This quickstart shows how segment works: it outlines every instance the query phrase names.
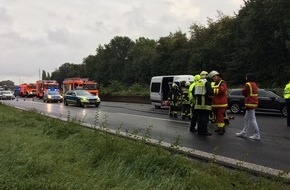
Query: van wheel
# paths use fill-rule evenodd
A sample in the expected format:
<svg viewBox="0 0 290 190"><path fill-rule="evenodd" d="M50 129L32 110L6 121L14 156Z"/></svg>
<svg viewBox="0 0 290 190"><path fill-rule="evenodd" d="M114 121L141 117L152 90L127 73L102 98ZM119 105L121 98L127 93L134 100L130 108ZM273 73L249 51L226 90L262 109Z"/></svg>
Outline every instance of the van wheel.
<svg viewBox="0 0 290 190"><path fill-rule="evenodd" d="M230 107L230 111L235 114L240 113L241 113L241 105L240 107L239 103L235 102L231 104Z"/></svg>

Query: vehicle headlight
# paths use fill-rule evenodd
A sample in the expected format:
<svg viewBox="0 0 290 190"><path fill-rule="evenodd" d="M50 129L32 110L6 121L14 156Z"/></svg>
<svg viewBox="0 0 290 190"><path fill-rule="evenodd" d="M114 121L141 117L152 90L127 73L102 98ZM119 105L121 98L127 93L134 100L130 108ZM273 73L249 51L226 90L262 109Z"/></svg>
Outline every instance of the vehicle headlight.
<svg viewBox="0 0 290 190"><path fill-rule="evenodd" d="M51 99L53 97L50 95L48 95L48 98Z"/></svg>

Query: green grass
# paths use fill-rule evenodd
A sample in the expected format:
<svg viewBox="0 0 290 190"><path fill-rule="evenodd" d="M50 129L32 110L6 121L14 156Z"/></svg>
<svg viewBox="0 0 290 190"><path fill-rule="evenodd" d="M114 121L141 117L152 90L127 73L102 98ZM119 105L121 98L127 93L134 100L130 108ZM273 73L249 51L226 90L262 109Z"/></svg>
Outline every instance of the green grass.
<svg viewBox="0 0 290 190"><path fill-rule="evenodd" d="M28 111L23 111L0 104L0 189L91 189L135 189L165 189L244 189L269 189L273 190L290 189L289 185L281 178L266 179L260 176L253 176L245 172L231 170L215 164L189 160L184 157L165 150L160 147L152 147L147 145L142 141L137 142L95 131L84 128L73 122L63 122L57 119L48 118L32 110Z"/></svg>

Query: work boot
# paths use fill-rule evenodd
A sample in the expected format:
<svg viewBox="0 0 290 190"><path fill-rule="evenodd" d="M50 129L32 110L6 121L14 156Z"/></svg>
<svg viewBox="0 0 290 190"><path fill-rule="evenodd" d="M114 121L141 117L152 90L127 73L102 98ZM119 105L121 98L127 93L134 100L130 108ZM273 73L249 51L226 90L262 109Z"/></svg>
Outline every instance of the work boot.
<svg viewBox="0 0 290 190"><path fill-rule="evenodd" d="M215 129L217 130L213 130L216 132L220 132L220 128ZM223 126L222 130L223 128L223 133L225 133L225 128Z"/></svg>
<svg viewBox="0 0 290 190"><path fill-rule="evenodd" d="M225 130L224 129L223 127L219 127L218 129L218 133L221 135L223 135Z"/></svg>
<svg viewBox="0 0 290 190"><path fill-rule="evenodd" d="M197 131L198 130L193 127L190 127L190 132L196 133Z"/></svg>

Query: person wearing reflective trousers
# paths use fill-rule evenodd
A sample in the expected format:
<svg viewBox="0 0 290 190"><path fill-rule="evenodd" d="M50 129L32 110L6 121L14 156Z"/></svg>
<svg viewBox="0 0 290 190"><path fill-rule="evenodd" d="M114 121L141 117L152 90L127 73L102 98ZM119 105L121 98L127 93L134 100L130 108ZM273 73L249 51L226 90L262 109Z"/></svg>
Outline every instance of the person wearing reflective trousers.
<svg viewBox="0 0 290 190"><path fill-rule="evenodd" d="M192 90L194 92L193 97L194 95L195 103L194 107L196 114L197 112L197 129L198 135L203 136L208 136L212 135L208 130L207 126L209 121L209 114L211 110L211 102L212 102L211 98L213 94L212 87L211 89L210 83L203 79L198 80Z"/></svg>
<svg viewBox="0 0 290 190"><path fill-rule="evenodd" d="M189 99L191 107L191 117L190 132L195 132L193 133L197 132L196 126L198 117L196 110L194 108L195 103L194 94L193 90L195 85L200 79L200 75L198 74L194 76L194 82L190 85L189 90Z"/></svg>
<svg viewBox="0 0 290 190"><path fill-rule="evenodd" d="M213 91L212 108L213 113L216 118L215 121L217 124L218 129L214 131L217 132L221 135L223 135L225 131L225 129L224 114L228 105L227 102L227 85L226 83L222 78L221 74L216 71L211 71L211 73L209 74L212 78L214 82L214 84L212 87Z"/></svg>
<svg viewBox="0 0 290 190"><path fill-rule="evenodd" d="M179 91L178 87L176 83L173 83L172 86L171 90L169 94L168 100L170 105L169 112L170 117L174 117L177 118L178 116L178 112L179 108L178 108L181 95Z"/></svg>
<svg viewBox="0 0 290 190"><path fill-rule="evenodd" d="M287 113L287 126L290 127L290 79L287 85L286 83L286 85L284 89L284 94L283 92L284 96L285 101L286 99Z"/></svg>
<svg viewBox="0 0 290 190"><path fill-rule="evenodd" d="M260 133L255 114L255 110L258 106L258 87L256 83L256 79L255 74L251 73L246 75L246 83L243 88L242 93L245 99L245 103L246 111L244 118L244 125L242 131L236 134L237 137L241 137L246 138L247 132L250 125L254 127L254 135L250 136L249 139L256 140L260 140Z"/></svg>

